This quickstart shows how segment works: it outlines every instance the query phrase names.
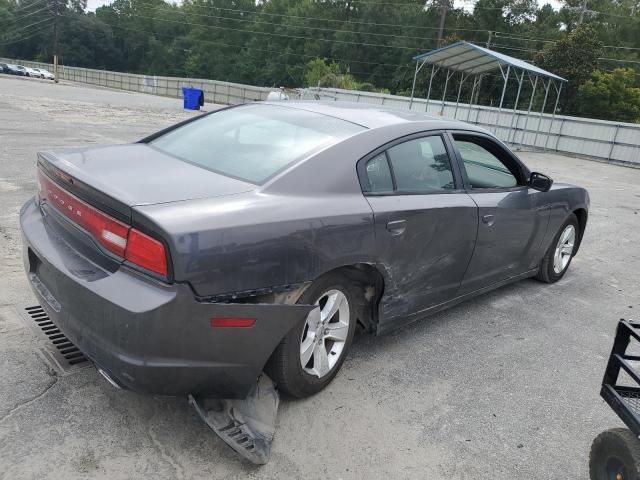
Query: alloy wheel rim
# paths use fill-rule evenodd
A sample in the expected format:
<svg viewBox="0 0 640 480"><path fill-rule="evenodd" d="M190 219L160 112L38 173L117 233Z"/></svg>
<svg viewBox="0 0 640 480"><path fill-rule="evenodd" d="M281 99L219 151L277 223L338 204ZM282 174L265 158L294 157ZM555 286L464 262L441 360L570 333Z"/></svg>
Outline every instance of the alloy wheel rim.
<svg viewBox="0 0 640 480"><path fill-rule="evenodd" d="M567 225L560 236L555 251L553 263L554 272L558 274L562 273L567 267L573 253L576 236L576 231L574 225Z"/></svg>
<svg viewBox="0 0 640 480"><path fill-rule="evenodd" d="M350 309L348 299L344 293L335 289L322 293L314 304L320 308L314 308L308 316L302 334L300 346L300 360L303 370L309 374L321 378L329 374L337 364L343 353L349 331L350 315Z"/></svg>

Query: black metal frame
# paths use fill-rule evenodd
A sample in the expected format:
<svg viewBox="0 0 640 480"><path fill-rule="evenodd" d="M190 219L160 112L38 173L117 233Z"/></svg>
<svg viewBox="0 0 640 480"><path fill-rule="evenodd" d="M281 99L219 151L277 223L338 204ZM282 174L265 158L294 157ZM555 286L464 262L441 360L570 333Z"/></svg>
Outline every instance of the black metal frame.
<svg viewBox="0 0 640 480"><path fill-rule="evenodd" d="M640 409L632 409L628 398L640 399L640 376L628 361L640 361L640 356L627 355L626 351L631 342L632 338L640 344L640 323L635 323L630 321L620 320L616 332L614 343L602 383L601 395L613 410L636 436L640 436ZM629 386L617 385L621 368L638 386Z"/></svg>

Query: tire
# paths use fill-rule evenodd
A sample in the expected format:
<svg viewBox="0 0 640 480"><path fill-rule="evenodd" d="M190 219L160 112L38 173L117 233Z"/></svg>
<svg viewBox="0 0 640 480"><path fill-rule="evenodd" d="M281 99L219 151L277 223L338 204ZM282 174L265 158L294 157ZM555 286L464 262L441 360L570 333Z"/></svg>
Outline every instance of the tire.
<svg viewBox="0 0 640 480"><path fill-rule="evenodd" d="M303 294L297 303L302 304L320 304L321 308L328 305L329 301L321 302L332 295L339 299L341 295L330 293L335 291L344 296L341 308L330 318L326 319L324 332L339 326L340 335L345 337L344 343L330 340L322 340L317 344L311 343L313 352L305 368L302 364L302 355L303 340L309 345L310 338L315 334L308 324L307 319L294 327L284 338L273 353L265 369L267 373L277 384L279 391L291 397L300 398L308 397L324 389L333 379L339 371L351 345L356 328L358 291L348 279L337 273L330 273L316 280ZM333 362L331 368L321 376L310 372L316 369L316 348L324 348L329 351L326 355L328 365ZM347 303L348 315L344 312L344 299ZM343 326L348 317L348 327ZM332 353L339 348L339 353ZM338 354L337 360L332 359ZM325 369L319 366L320 371Z"/></svg>
<svg viewBox="0 0 640 480"><path fill-rule="evenodd" d="M547 251L541 261L538 272L535 278L540 281L547 283L554 283L560 280L565 274L568 269L576 250L577 243L580 236L580 230L578 221L576 216L572 213L564 222L556 234ZM573 226L573 241L571 247L571 252L568 254L562 254L566 261L560 271L555 270L557 266L554 262L561 238L568 228Z"/></svg>
<svg viewBox="0 0 640 480"><path fill-rule="evenodd" d="M590 480L596 480L640 480L640 441L630 430L623 428L614 428L601 433L593 441L589 457Z"/></svg>

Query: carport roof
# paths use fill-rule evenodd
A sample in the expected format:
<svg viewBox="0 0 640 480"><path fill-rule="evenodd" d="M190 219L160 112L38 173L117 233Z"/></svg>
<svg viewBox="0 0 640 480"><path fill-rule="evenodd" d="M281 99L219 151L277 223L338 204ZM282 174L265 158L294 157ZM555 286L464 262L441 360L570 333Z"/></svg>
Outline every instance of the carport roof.
<svg viewBox="0 0 640 480"><path fill-rule="evenodd" d="M522 69L536 75L561 81L567 80L519 59L464 41L461 41L450 45L415 56L414 60L418 61L422 60L437 67L473 74L484 73L505 66Z"/></svg>

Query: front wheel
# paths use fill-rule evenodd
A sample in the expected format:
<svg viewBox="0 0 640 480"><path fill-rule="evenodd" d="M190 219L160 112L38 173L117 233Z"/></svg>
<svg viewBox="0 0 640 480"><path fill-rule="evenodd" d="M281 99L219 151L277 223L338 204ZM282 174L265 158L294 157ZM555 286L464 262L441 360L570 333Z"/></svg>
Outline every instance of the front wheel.
<svg viewBox="0 0 640 480"><path fill-rule="evenodd" d="M315 394L327 386L337 374L345 358L354 336L357 318L356 311L356 290L347 279L338 274L328 274L314 282L303 294L297 303L304 304L312 304L317 306L302 323L291 330L276 349L267 366L266 371L276 383L279 390L293 397L302 398Z"/></svg>
<svg viewBox="0 0 640 480"><path fill-rule="evenodd" d="M640 441L630 430L623 428L614 428L601 433L593 440L589 458L589 468L591 480L640 480Z"/></svg>
<svg viewBox="0 0 640 480"><path fill-rule="evenodd" d="M579 235L579 224L576 216L572 213L564 223L557 233L551 245L540 263L538 274L535 278L546 283L555 283L563 277L569 266L575 252Z"/></svg>

